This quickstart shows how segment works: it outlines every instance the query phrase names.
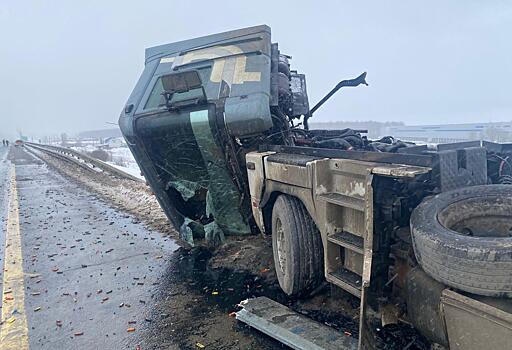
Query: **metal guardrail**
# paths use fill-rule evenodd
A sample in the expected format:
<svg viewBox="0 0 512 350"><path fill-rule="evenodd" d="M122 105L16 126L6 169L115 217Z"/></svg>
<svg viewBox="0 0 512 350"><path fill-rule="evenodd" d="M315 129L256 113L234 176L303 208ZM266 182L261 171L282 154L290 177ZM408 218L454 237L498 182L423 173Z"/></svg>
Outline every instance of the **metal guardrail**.
<svg viewBox="0 0 512 350"><path fill-rule="evenodd" d="M127 179L138 182L143 182L145 181L106 163L81 152L68 148L50 145L43 145L35 143L24 142L25 145L44 152L60 159L81 167L89 171L95 171L94 168L97 168L112 175L122 179Z"/></svg>

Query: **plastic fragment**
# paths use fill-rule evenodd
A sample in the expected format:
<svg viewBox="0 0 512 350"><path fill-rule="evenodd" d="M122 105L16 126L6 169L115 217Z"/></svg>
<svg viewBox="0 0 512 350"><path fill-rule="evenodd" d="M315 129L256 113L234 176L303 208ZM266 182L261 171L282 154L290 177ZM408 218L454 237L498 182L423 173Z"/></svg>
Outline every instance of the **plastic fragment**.
<svg viewBox="0 0 512 350"><path fill-rule="evenodd" d="M135 332L135 328L133 327L129 327L127 330L127 332Z"/></svg>
<svg viewBox="0 0 512 350"><path fill-rule="evenodd" d="M204 346L206 345L201 344L203 343L197 342L196 345L196 347L201 349L206 347Z"/></svg>

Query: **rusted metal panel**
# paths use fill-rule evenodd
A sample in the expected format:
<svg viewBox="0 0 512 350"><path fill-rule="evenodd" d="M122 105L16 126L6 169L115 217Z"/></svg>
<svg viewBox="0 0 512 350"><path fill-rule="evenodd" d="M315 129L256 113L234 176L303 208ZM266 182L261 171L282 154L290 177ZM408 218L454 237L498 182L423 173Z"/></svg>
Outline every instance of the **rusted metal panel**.
<svg viewBox="0 0 512 350"><path fill-rule="evenodd" d="M344 260L344 266L349 270L361 275L363 274L363 255L357 252L350 249L345 249Z"/></svg>
<svg viewBox="0 0 512 350"><path fill-rule="evenodd" d="M441 303L448 335L448 339L451 350L470 350L493 349L512 349L512 314L488 304L481 302L448 289L444 289L441 298Z"/></svg>
<svg viewBox="0 0 512 350"><path fill-rule="evenodd" d="M251 198L251 209L256 223L261 232L265 232L265 228L262 211L260 207L260 203L263 193L265 181L264 158L269 155L274 154L274 152L251 152L246 155L246 163L249 187Z"/></svg>
<svg viewBox="0 0 512 350"><path fill-rule="evenodd" d="M414 178L419 175L425 174L430 172L432 168L426 167L414 167L410 166L390 165L380 165L382 166L377 166L372 169L372 173L376 175L396 177Z"/></svg>
<svg viewBox="0 0 512 350"><path fill-rule="evenodd" d="M299 166L287 164L279 163L272 162L265 159L265 173L267 179L289 184L297 186L306 188L311 186L311 173L310 169L306 166Z"/></svg>
<svg viewBox="0 0 512 350"><path fill-rule="evenodd" d="M406 276L404 295L407 305L407 317L424 336L444 346L448 346L448 341L443 316L441 312L440 302L442 293L446 286L428 276L421 268L413 268Z"/></svg>
<svg viewBox="0 0 512 350"><path fill-rule="evenodd" d="M370 286L373 255L373 237L374 233L373 210L373 175L369 174L366 178L366 196L365 225L364 246L362 280L360 308L359 332L358 347L363 349L364 341L369 337L365 334L369 331L366 324L367 302L367 293Z"/></svg>

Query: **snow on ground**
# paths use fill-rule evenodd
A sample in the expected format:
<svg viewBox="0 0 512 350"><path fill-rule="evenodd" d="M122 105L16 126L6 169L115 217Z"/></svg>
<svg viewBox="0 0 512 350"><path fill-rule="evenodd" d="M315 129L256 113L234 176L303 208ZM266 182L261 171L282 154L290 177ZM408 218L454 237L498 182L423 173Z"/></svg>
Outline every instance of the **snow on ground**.
<svg viewBox="0 0 512 350"><path fill-rule="evenodd" d="M100 149L108 153L108 160L105 162L123 171L139 178L144 179L138 166L131 152L127 146L123 146L117 147L113 146L86 144L88 145L75 146L69 147L75 150L84 153L89 154L96 150Z"/></svg>
<svg viewBox="0 0 512 350"><path fill-rule="evenodd" d="M118 165L112 162L105 162L112 166L133 176L139 178L143 180L145 179L144 176L141 175L141 172L136 163L135 162L135 167L126 167Z"/></svg>

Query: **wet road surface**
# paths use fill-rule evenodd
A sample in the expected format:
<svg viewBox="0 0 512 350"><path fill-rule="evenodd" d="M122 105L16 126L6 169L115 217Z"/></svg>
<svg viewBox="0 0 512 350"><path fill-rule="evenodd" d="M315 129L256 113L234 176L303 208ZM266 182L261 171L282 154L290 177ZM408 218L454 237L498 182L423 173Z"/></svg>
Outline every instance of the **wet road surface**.
<svg viewBox="0 0 512 350"><path fill-rule="evenodd" d="M155 310L154 296L169 266L170 256L177 247L172 240L164 238L157 232L149 232L131 216L115 210L74 183L51 170L42 162L24 150L12 147L9 156L6 148L0 149L0 218L2 226L0 233L0 262L5 267L0 273L2 292L2 323L0 327L0 350L13 348L50 349L136 349L146 328L150 327Z"/></svg>

